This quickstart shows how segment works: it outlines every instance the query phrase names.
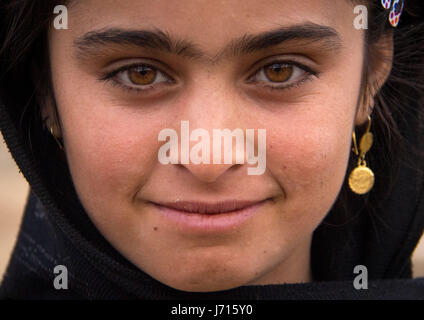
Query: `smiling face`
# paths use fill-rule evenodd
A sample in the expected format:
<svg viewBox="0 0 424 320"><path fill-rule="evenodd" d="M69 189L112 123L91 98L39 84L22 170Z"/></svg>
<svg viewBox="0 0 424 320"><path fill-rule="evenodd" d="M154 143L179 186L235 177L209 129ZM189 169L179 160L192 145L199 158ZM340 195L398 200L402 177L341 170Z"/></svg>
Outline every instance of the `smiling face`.
<svg viewBox="0 0 424 320"><path fill-rule="evenodd" d="M176 1L89 0L75 2L69 8L69 30L50 30L50 51L53 83L67 159L77 193L88 215L106 239L130 261L157 280L180 290L195 291L223 290L243 285L311 282L310 249L312 234L336 200L345 176L350 150L353 126L367 118L365 114L357 114L363 66L364 32L353 27L353 4L349 1L311 0L220 1L198 0ZM248 164L160 164L157 151L164 142L158 141L159 131L169 127L179 133L182 120L189 120L191 130L202 128L211 133L213 129L266 129L266 172L261 175L247 175ZM229 206L251 206L238 214L254 213L233 227L218 229L197 228L168 216L188 216L184 211L224 211ZM175 203L177 210L168 209Z"/></svg>

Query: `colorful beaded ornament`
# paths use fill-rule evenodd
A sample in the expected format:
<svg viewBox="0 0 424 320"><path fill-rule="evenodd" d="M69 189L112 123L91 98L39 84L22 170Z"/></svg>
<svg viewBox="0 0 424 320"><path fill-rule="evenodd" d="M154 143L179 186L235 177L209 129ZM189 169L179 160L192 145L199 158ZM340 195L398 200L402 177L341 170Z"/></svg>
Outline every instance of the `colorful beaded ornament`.
<svg viewBox="0 0 424 320"><path fill-rule="evenodd" d="M389 21L392 26L395 27L399 24L401 14L402 14L404 7L404 0L381 0L382 7L386 9L386 10L390 9Z"/></svg>

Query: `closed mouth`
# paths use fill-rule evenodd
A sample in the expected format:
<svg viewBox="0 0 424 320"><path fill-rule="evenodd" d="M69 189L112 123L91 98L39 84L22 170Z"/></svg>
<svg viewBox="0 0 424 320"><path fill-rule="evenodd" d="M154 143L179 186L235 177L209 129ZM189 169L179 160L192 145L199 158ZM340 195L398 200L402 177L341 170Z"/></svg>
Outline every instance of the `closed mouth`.
<svg viewBox="0 0 424 320"><path fill-rule="evenodd" d="M190 214L210 214L208 215L218 214L229 213L243 210L259 204L269 199L264 200L254 201L247 201L231 200L219 202L213 202L183 201L174 202L154 203L152 204L159 206L179 211Z"/></svg>

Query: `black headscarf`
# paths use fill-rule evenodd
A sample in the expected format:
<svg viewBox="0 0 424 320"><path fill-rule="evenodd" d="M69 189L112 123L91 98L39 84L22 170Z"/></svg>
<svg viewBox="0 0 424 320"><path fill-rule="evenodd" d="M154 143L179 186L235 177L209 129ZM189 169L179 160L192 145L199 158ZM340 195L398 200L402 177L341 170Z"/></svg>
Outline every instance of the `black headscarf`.
<svg viewBox="0 0 424 320"><path fill-rule="evenodd" d="M7 60L0 59L1 69L10 71L2 73L0 80L0 128L11 154L30 185L31 189L16 244L11 259L0 287L0 298L25 299L332 299L381 298L424 298L424 279L411 279L411 255L424 230L424 190L423 165L413 158L412 148L422 148L423 131L418 131L421 125L418 110L423 107L420 101L410 109L415 111L404 115L407 125L402 128L407 141L406 153L410 152L411 162L416 164L415 169L405 164L400 166L398 177L384 204L371 211L369 206L359 205L351 210L357 213L344 223L334 224L327 218L314 233L311 251L311 261L314 283L256 286L245 286L221 292L193 293L179 291L162 284L139 269L122 256L99 232L88 217L75 191L64 154L36 116L39 106L34 98L34 85L30 79L23 78L17 79L18 70L24 71L27 65L14 66L14 71L8 68ZM356 290L353 284L355 276L354 269L358 265L367 266L369 280L368 289ZM53 269L58 265L67 266L69 289L56 290L53 283L56 276ZM333 210L328 215L329 219L334 214ZM0 41L4 41L4 31Z"/></svg>

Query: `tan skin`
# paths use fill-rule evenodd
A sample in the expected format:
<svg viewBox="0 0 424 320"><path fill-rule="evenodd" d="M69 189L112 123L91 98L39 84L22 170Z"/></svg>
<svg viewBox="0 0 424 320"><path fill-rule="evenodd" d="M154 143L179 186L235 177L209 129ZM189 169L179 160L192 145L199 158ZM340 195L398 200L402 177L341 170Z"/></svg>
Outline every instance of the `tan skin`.
<svg viewBox="0 0 424 320"><path fill-rule="evenodd" d="M67 159L78 195L90 218L106 239L129 260L149 275L167 285L184 291L216 291L247 285L311 282L310 251L312 234L336 200L344 179L351 148L352 129L366 120L371 106L359 106L363 61L364 31L353 28L353 4L349 1L311 0L246 0L224 1L192 0L178 1L86 0L69 6L69 30L50 30L50 54L55 98L61 125L53 123L57 135L63 139ZM179 129L181 120L189 120L191 128L203 128L210 131L215 128L265 128L267 132L267 166L264 175L246 175L246 164L212 165L162 165L157 161L159 131L165 128ZM152 202L178 200L216 202L227 199L260 200L268 199L259 212L237 229L218 233L185 233L158 213ZM74 42L90 32L112 27L135 30L163 30L173 38L190 42L202 53L185 57L166 51L127 44L108 44L91 47L89 51L78 51ZM318 41L296 39L248 53L232 54L223 49L244 35L256 35L273 30L302 25L306 23L330 27L338 36L323 37ZM154 67L155 83L145 86L147 80L124 70L109 81L99 81L99 76L125 66L144 63ZM259 72L267 64L294 60L298 65L285 66L276 74ZM389 73L376 65L374 82L383 83ZM53 116L52 104L46 103L43 114ZM144 91L132 91L129 87L149 88ZM309 75L300 65L316 72ZM287 87L279 91L268 86Z"/></svg>

